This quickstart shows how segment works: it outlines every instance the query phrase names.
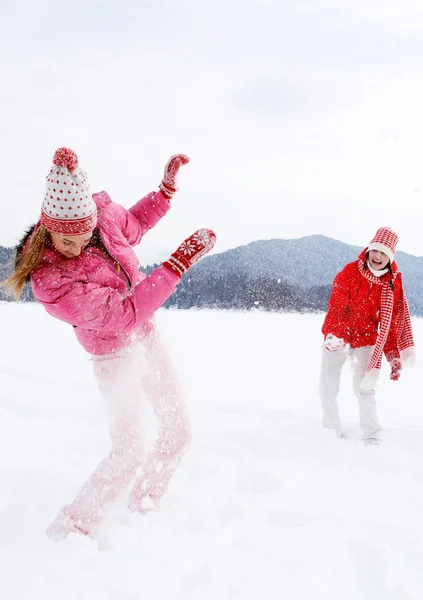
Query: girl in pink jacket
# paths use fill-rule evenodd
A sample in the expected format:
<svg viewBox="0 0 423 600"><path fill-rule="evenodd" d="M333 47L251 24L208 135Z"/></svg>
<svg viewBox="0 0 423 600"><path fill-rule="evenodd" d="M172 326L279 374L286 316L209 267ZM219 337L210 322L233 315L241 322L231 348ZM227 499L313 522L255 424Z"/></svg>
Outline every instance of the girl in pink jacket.
<svg viewBox="0 0 423 600"><path fill-rule="evenodd" d="M29 230L17 249L14 274L4 283L18 298L25 283L30 280L34 295L50 315L72 325L79 342L92 357L95 376L110 416L111 451L83 485L73 502L63 508L47 530L47 536L56 541L63 539L72 531L92 536L95 528L106 514L107 508L123 489L134 481L128 503L129 510L143 512L158 508L169 481L189 443L190 430L183 398L169 358L151 319L155 312L173 293L182 275L214 246L215 236L211 230L202 229L187 238L163 265L146 277L139 269L139 262L132 248L169 211L171 198L177 190L176 181L179 168L190 160L184 155L173 155L166 165L159 191L150 193L128 210L114 203L105 191L91 195L87 175L79 166L76 154L71 149L61 148L55 152L52 167L46 178L46 189L39 222ZM152 402L158 422L156 445L149 455L144 456L141 405L144 395Z"/></svg>

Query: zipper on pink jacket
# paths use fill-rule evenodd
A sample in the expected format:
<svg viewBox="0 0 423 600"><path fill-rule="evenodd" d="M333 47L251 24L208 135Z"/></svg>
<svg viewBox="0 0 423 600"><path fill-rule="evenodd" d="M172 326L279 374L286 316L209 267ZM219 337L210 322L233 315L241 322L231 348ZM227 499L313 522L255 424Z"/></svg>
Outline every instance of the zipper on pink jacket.
<svg viewBox="0 0 423 600"><path fill-rule="evenodd" d="M126 270L121 264L121 263L114 258L109 252L110 256L119 266L125 274L128 280L128 288L130 292L132 288L132 286L131 280L129 276L129 275ZM149 333L147 328L145 322L142 322L142 326L146 335ZM102 253L99 249L99 251L106 261L108 257ZM120 275L120 271L119 269L118 275ZM108 260L109 264L111 263Z"/></svg>
<svg viewBox="0 0 423 600"><path fill-rule="evenodd" d="M126 284L128 285L128 290L131 291L132 287L131 280L126 270L113 256L109 253L112 260L119 265L120 268L118 272L116 273L124 280L120 272L121 269L125 274L127 278ZM101 259L105 261L109 266L114 267L111 263L107 256L102 251L97 248L93 247L89 247L85 250L100 255ZM146 326L145 322L142 322L142 326L146 335L150 333L149 332ZM114 268L114 272L116 271Z"/></svg>
<svg viewBox="0 0 423 600"><path fill-rule="evenodd" d="M109 253L111 258L115 264L119 265L119 270L113 268L114 272L124 280L130 291L132 288L132 283L128 273L124 267ZM114 267L106 255L102 251L97 248L93 247L89 247L85 249L100 256L109 266ZM122 277L121 270L126 274L127 282L123 276Z"/></svg>

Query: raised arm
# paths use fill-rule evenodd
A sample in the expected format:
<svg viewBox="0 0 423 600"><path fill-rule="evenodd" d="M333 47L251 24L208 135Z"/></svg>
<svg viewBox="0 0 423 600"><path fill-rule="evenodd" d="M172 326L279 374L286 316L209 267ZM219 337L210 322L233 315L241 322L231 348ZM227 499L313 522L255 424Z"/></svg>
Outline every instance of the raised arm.
<svg viewBox="0 0 423 600"><path fill-rule="evenodd" d="M157 192L151 192L140 200L128 210L117 204L113 204L113 209L105 212L100 218L109 219L108 227L114 230L115 236L119 230L131 246L139 244L143 236L158 223L161 218L167 213L171 206L170 201L178 189L177 184L177 178L180 167L189 162L189 158L182 154L172 155L165 167L163 178ZM93 196L100 207L106 207L111 201L107 193L103 191Z"/></svg>

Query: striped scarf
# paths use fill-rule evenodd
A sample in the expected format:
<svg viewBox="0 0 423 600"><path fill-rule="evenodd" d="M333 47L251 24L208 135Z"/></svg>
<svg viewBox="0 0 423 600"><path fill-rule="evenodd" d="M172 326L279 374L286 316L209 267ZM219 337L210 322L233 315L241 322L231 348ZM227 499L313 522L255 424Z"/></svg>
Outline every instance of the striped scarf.
<svg viewBox="0 0 423 600"><path fill-rule="evenodd" d="M394 307L394 292L391 287L389 280L376 277L365 265L365 262L360 258L358 261L358 268L361 274L369 281L373 284L382 286L381 295L380 322L378 337L367 367L365 381L370 384L375 381L379 373L381 366L384 347L389 333ZM397 345L402 361L407 361L413 358L414 352L414 342L410 314L405 292L401 284L401 294L399 304L396 325ZM401 282L401 275L399 271L393 271L392 278L393 284L398 277L400 284Z"/></svg>

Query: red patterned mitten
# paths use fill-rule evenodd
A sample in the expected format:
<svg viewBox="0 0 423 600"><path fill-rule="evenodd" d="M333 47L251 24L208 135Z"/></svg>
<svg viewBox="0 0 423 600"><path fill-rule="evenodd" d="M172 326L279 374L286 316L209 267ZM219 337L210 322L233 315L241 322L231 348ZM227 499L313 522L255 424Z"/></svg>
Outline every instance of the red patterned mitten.
<svg viewBox="0 0 423 600"><path fill-rule="evenodd" d="M390 363L391 368L390 379L396 381L399 379L402 369L402 365L401 360L397 358L393 358L390 362Z"/></svg>
<svg viewBox="0 0 423 600"><path fill-rule="evenodd" d="M335 352L339 350L344 347L345 347L345 343L343 339L337 337L332 334L328 334L325 339L324 344L323 344L325 349L331 352Z"/></svg>
<svg viewBox="0 0 423 600"><path fill-rule="evenodd" d="M402 368L402 364L398 350L391 350L386 356L391 368L390 377L391 380L397 381L401 374Z"/></svg>
<svg viewBox="0 0 423 600"><path fill-rule="evenodd" d="M170 269L180 277L191 267L204 256L214 247L216 240L216 235L211 229L200 229L185 240L163 265L164 266Z"/></svg>
<svg viewBox="0 0 423 600"><path fill-rule="evenodd" d="M171 199L178 189L177 184L177 178L178 172L181 166L189 162L189 157L183 154L177 154L172 156L171 156L165 167L164 172L163 178L159 187L162 193L166 198Z"/></svg>

